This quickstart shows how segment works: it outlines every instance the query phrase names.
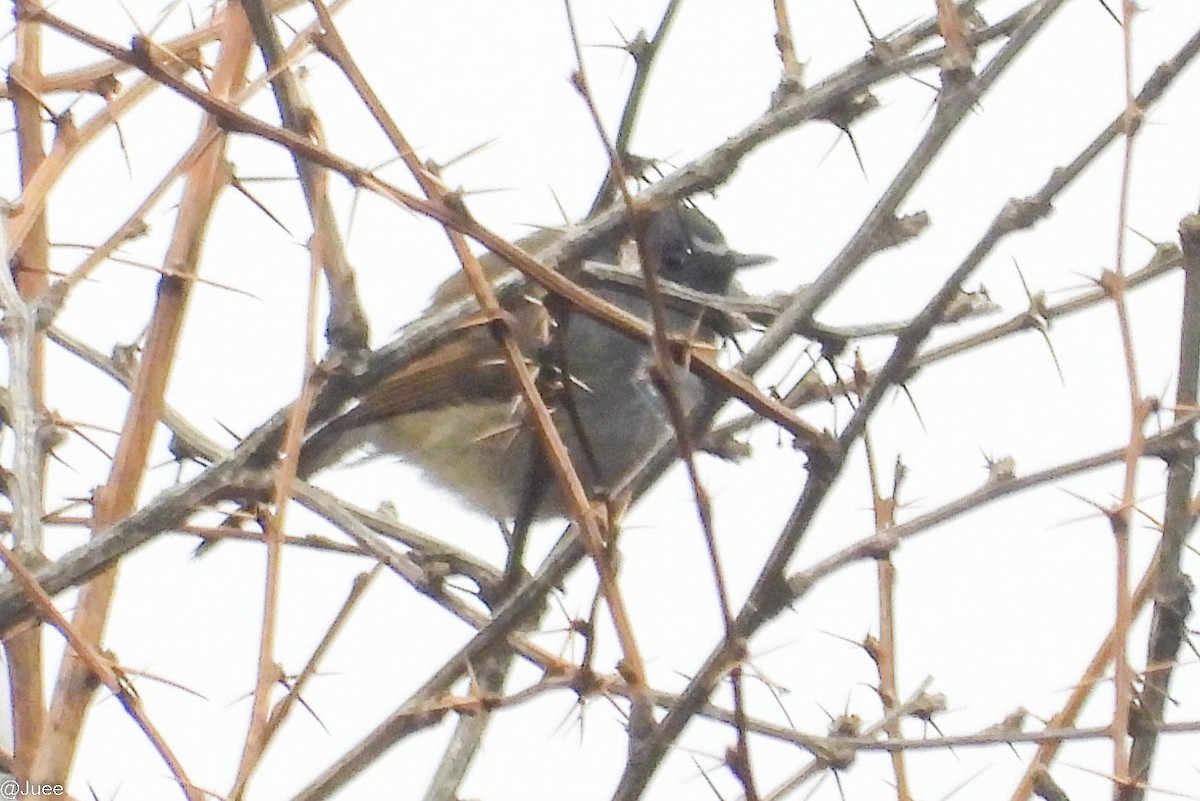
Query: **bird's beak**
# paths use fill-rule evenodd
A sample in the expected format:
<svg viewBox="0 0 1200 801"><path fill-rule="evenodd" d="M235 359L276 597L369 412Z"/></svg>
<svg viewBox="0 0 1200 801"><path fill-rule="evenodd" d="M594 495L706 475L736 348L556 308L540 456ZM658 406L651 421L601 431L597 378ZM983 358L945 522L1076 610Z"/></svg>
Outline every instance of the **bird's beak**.
<svg viewBox="0 0 1200 801"><path fill-rule="evenodd" d="M702 258L708 269L729 272L743 268L757 266L775 261L775 257L768 255L742 253L731 248L722 243L717 244L694 241L693 246L696 255Z"/></svg>
<svg viewBox="0 0 1200 801"><path fill-rule="evenodd" d="M757 266L774 262L776 261L775 257L767 254L757 254L743 253L736 251L730 250L728 256L732 263L734 269L738 269Z"/></svg>

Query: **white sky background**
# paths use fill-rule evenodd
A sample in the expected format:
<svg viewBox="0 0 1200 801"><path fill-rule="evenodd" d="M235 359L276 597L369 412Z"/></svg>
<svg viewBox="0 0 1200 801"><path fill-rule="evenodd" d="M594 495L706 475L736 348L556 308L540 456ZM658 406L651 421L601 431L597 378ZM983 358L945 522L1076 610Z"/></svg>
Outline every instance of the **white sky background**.
<svg viewBox="0 0 1200 801"><path fill-rule="evenodd" d="M422 156L443 162L488 140L496 142L446 171L446 181L467 190L469 208L485 225L514 238L541 226L585 213L606 164L586 110L567 79L575 64L560 2L357 3L337 17L342 33L372 84ZM1022 705L1045 717L1056 711L1111 623L1113 547L1107 524L1086 502L1050 487L1009 499L911 540L898 552L901 695L930 675L952 710L937 722L946 733L975 733ZM874 258L819 316L830 325L898 320L914 313L963 257L1007 199L1032 193L1119 112L1123 102L1121 33L1094 0L1076 0L1065 9L967 121L901 212L929 211L933 227L913 244ZM1127 387L1113 310L1102 308L1058 324L1051 333L1065 386L1040 336L1026 334L926 370L908 385L922 420L902 394L883 406L871 431L886 483L897 454L911 469L901 521L976 489L986 478L982 453L1013 456L1020 475L1127 442ZM299 390L310 228L296 182L248 183L252 177L292 177L291 158L273 145L235 136L228 152L238 175L292 232L283 232L234 190L222 195L207 239L202 276L248 294L201 286L195 294L168 400L212 437L232 445L222 426L246 434ZM224 791L237 767L254 677L263 565L260 547L230 544L195 562L192 537L161 537L125 563L107 644L124 666L164 677L204 695L140 680L146 707L199 785ZM753 292L786 291L812 278L836 255L925 130L934 92L914 80L897 79L879 89L882 108L854 125L865 177L845 137L828 124L809 124L754 152L716 197L699 199L738 249L774 254L778 261L743 278ZM286 799L403 701L470 633L386 573L376 583L305 697L325 728L298 712L260 767L251 797ZM763 113L780 74L770 3L686 2L654 74L632 151L679 164L704 153ZM654 686L678 688L720 636L711 580L687 485L676 471L627 519L622 577ZM843 709L877 720L874 668L852 642L877 629L873 567L864 563L829 579L750 642L754 667L790 690L783 703L797 728L818 734ZM499 715L462 796L493 799L607 798L625 761L622 720L603 699L589 703L581 724L573 696L560 692ZM1033 288L1061 300L1114 263L1120 159L1115 147L1060 199L1050 220L1003 243L976 277L1010 316L1025 307L1015 260ZM91 147L56 191L51 222L55 242L99 243L192 140L200 115L185 101L162 91L121 123L131 165L111 132ZM331 179L376 345L422 309L433 286L457 267L439 227ZM803 458L763 426L748 464L702 463L735 598L744 597L804 481ZM1174 240L1178 222L1200 199L1200 68L1193 67L1149 115L1135 150L1129 225L1155 240ZM158 800L179 791L117 702L95 703L70 790L79 797ZM404 521L503 561L496 524L459 509L401 465L382 463L328 473L318 482L369 508L392 500ZM365 561L290 551L285 562L280 658L286 671L299 670ZM58 324L102 351L137 338L147 318L155 274L112 262L75 293ZM960 798L1006 798L1024 765L1005 747L912 755L913 786L922 798L940 799L983 770ZM1142 392L1173 398L1181 280L1178 274L1131 295ZM368 167L391 159L389 147L332 64L313 56L306 81L332 150ZM790 5L798 51L814 83L862 54L868 41L849 0L818 0ZM871 533L870 497L860 447L796 558L801 567ZM418 797L451 728L446 724L402 744L361 775L344 798ZM107 380L51 346L49 397L64 418L117 426L125 397ZM737 789L718 763L730 734L694 726L657 776L653 797L713 798L693 755L731 798ZM1200 25L1200 3L1159 0L1136 19L1135 88ZM157 2L61 0L52 11L119 43L155 24ZM614 45L657 23L662 3L579 3L576 11L586 45ZM1108 761L1107 742L1070 745L1053 775L1074 799L1104 797ZM633 67L618 49L587 48L587 73L610 131L618 118ZM55 469L49 506L90 493L108 460L75 438L60 450L71 469ZM1156 784L1195 795L1199 736L1175 735L1161 741ZM891 798L885 759L864 756L838 787L827 780L813 798ZM796 749L755 739L753 753L760 787L767 788L808 762ZM862 0L879 35L933 11L931 1ZM150 215L151 234L123 252L157 264L175 213L166 203ZM1175 684L1179 720L1200 719L1194 654L1184 651ZM1121 473L1111 469L1063 485L1091 502L1108 504L1121 493ZM1141 497L1147 515L1161 518L1162 465L1144 462ZM562 603L571 615L585 615L591 595L590 570L580 570ZM56 39L46 41L47 72L93 59ZM784 722L769 693L751 682L751 712ZM1142 517L1134 534L1140 570L1157 537ZM1112 692L1104 688L1082 725L1107 722ZM149 476L147 499L176 478L169 464ZM1130 236L1129 269L1146 263L1152 247ZM16 194L15 158L8 156L0 173L5 197ZM548 526L534 534L532 558L548 550L558 531ZM58 554L81 542L80 535L55 532L50 547ZM180 9L155 36L163 40L187 28ZM264 93L248 107L274 123L274 102ZM981 7L992 22L1019 4L997 0ZM599 669L614 665L613 637L605 627ZM70 270L82 251L57 249L54 266ZM869 367L881 366L887 349L877 341L864 352ZM827 426L849 417L815 408L808 418ZM404 187L410 183L397 163L380 174ZM1145 619L1133 636L1135 660L1144 653ZM91 115L99 102L87 98L76 105L77 120ZM311 519L295 515L291 533L313 531ZM524 667L510 684L524 687L538 676ZM940 342L963 335L962 325L936 334Z"/></svg>

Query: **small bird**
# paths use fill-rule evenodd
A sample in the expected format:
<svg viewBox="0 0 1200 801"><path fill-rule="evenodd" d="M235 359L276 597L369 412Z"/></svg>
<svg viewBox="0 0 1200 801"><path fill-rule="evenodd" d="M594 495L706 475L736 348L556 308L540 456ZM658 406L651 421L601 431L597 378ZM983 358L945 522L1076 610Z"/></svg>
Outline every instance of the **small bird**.
<svg viewBox="0 0 1200 801"><path fill-rule="evenodd" d="M366 450L371 456L397 454L422 469L428 478L477 510L524 530L532 520L565 516L564 503L509 369L487 327L475 326L457 331L446 341L366 391L357 404L316 431L302 447L298 473L304 478L337 462L351 452ZM647 370L653 355L649 346L579 312L552 312L543 297L524 295L506 303L518 345L535 370L539 386L584 487L597 498L618 490L671 431L668 414ZM725 294L737 269L770 261L770 257L733 251L711 219L690 205L678 204L651 215L644 228L643 248L658 259L660 277L700 292ZM689 311L668 304L664 311L669 334L710 346L718 336L697 307ZM649 304L639 287L606 285L589 288L606 300L643 319L649 319ZM704 395L701 380L677 365L673 377L685 412L695 407ZM464 296L467 286L459 273L437 289L427 315ZM593 260L616 264L619 260L614 247L595 254ZM485 268L497 273L508 265L492 255L485 258ZM553 232L540 232L529 249L537 250Z"/></svg>

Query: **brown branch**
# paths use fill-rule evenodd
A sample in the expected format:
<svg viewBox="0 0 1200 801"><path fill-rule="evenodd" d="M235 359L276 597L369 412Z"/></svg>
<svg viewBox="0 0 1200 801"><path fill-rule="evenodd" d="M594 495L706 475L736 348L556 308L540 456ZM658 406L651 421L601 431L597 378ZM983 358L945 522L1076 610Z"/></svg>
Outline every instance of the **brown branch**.
<svg viewBox="0 0 1200 801"><path fill-rule="evenodd" d="M249 726L235 783L228 797L236 801L244 796L246 786L265 751L269 726L270 694L278 680L280 669L275 659L275 636L278 620L283 532L288 504L295 479L301 444L308 414L320 380L313 345L316 323L319 268L315 258L310 274L308 320L308 333L306 337L305 376L299 400L290 408L284 433L282 452L274 477L272 509L263 528L267 553L262 624L260 637L257 678Z"/></svg>
<svg viewBox="0 0 1200 801"><path fill-rule="evenodd" d="M1130 321L1126 303L1125 258L1133 150L1142 112L1134 95L1132 37L1134 5L1126 0L1123 4L1122 18L1125 109L1122 120L1123 146L1121 179L1119 190L1115 270L1101 278L1101 287L1111 295L1121 341L1129 395L1130 429L1121 502L1107 513L1115 541L1115 601L1114 706L1112 722L1113 780L1119 795L1130 783L1128 740L1130 735L1131 711L1134 696L1133 673L1128 654L1130 630L1133 624L1133 612L1129 584L1131 566L1129 528L1136 498L1139 457L1145 446L1145 426L1156 405L1141 396Z"/></svg>
<svg viewBox="0 0 1200 801"><path fill-rule="evenodd" d="M110 691L142 731L168 767L188 801L202 801L203 795L188 778L182 766L160 733L147 717L139 697L129 681L114 668L110 658L105 655L58 611L49 595L40 586L16 554L0 541L0 558L37 608L40 617L60 631L69 643L69 654L73 655L85 674L80 679L81 685L87 687L89 696L94 690L97 681ZM46 782L35 778L33 783L60 785L64 782Z"/></svg>
<svg viewBox="0 0 1200 801"><path fill-rule="evenodd" d="M1115 624L1098 648L1080 679L1074 686L1067 701L1048 723L1046 729L1070 732L1084 705L1096 687L1104 678L1107 667L1122 653L1118 641L1125 633ZM1049 737L1041 741L1037 752L1011 797L1012 801L1026 801L1030 798L1039 773L1051 764L1066 738ZM1131 612L1141 609L1149 598L1156 579L1156 566L1152 563L1130 597ZM1100 729L1101 735L1112 739L1113 729L1111 724Z"/></svg>
<svg viewBox="0 0 1200 801"><path fill-rule="evenodd" d="M885 713L891 714L899 704L898 681L898 666L897 618L895 606L896 568L888 552L876 558L877 600L879 624L879 638L869 637L864 648L876 666L879 682L876 690ZM867 461L876 537L886 539L886 532L896 524L895 514L899 501L895 490L901 482L899 461L891 495L883 496L872 441L868 433L864 433L863 445ZM898 801L912 801L903 751L895 751L890 754ZM903 737L899 720L891 720L883 729L890 740ZM856 375L863 375L865 370L860 357L856 357Z"/></svg>
<svg viewBox="0 0 1200 801"><path fill-rule="evenodd" d="M145 77L130 89L109 102L82 126L77 128L69 112L55 119L56 135L51 151L32 173L22 192L19 212L9 220L9 235L14 241L25 242L31 233L35 242L38 236L32 229L42 217L50 193L59 183L63 174L76 158L103 133L116 124L123 115L132 110L160 84ZM173 61L165 67L181 75L185 66Z"/></svg>
<svg viewBox="0 0 1200 801"><path fill-rule="evenodd" d="M41 76L33 88L42 95L87 93L108 94L117 84L118 76L135 67L117 58L109 58L98 62L59 73ZM193 60L202 47L215 41L222 36L227 20L227 6L218 8L215 14L204 24L185 34L161 44L162 49L172 52L181 61L189 62ZM298 5L304 0L271 0L272 13L280 13ZM17 11L28 16L33 6L28 0L20 0ZM0 99L9 99L14 96L10 88L0 84Z"/></svg>
<svg viewBox="0 0 1200 801"><path fill-rule="evenodd" d="M97 532L132 513L148 457L151 438L163 405L163 394L173 361L191 287L191 283L169 275L160 280L156 305L123 430L107 484L96 495ZM31 776L36 782L62 784L73 760L91 691L85 666L68 657L61 667L50 715L52 723L45 732ZM224 181L224 140L222 136L191 166L165 263L177 271L192 272L196 269L202 238L214 201ZM82 638L91 643L101 642L116 578L115 570L108 570L82 591L73 624ZM232 14L226 32L213 90L223 96L233 96L241 84L250 49L244 23ZM205 127L216 125L210 118Z"/></svg>
<svg viewBox="0 0 1200 801"><path fill-rule="evenodd" d="M791 23L786 2L782 0L774 0L773 6L776 22L775 44L781 59L783 70L781 85L785 86L789 92L796 92L803 89L802 82L804 66L796 55Z"/></svg>

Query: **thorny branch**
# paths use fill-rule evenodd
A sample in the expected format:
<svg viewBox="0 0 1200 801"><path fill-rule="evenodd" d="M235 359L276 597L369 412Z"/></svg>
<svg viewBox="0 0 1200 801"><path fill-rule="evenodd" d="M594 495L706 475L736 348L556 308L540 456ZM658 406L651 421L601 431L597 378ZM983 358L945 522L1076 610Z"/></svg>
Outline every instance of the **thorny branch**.
<svg viewBox="0 0 1200 801"><path fill-rule="evenodd" d="M1131 122L1124 115L1034 196L1009 204L918 316L895 325L826 326L814 319L827 299L875 254L925 230L927 219L915 214L902 226L897 210L952 133L1059 3L1033 2L996 26L973 26L973 4L939 3L938 17L879 41L869 56L805 91L799 85L800 66L785 3L776 3L776 41L791 89L777 93L775 106L721 146L656 183L633 202L649 210L724 183L744 157L790 128L815 120L851 121L875 106L867 93L887 80L938 64L943 87L926 137L850 242L812 285L796 289L782 305L694 296L666 285L662 302L719 306L733 327L764 323L768 330L734 372L700 356L690 366L719 386L702 425L732 396L796 436L809 452L811 474L775 552L739 615L728 613L729 635L681 694L665 694L620 675L592 674L534 644L522 629L583 555L578 535L566 536L532 580L499 609L484 611L466 592L445 583L447 573L470 576L479 586L496 578L490 565L431 537L377 520L280 474L276 507L290 494L324 514L354 542L337 549L370 557L478 632L375 730L303 789L298 798L326 798L398 740L457 712L463 725L483 710L506 708L550 691L651 699L667 716L651 724L623 779L618 798L637 797L686 722L701 714L735 728L742 747L749 732L785 739L813 752L814 760L795 781L847 767L860 750L890 750L896 757L898 783L904 785L902 754L910 749L1036 741L1045 747L1030 775L1046 770L1054 742L1123 735L1124 729L1076 729L1067 711L1040 732L1002 732L911 740L900 735L899 718L922 713L926 688L902 705L896 702L895 666L879 666L889 698L881 719L859 735L819 736L781 729L747 714L739 698L729 711L708 701L721 678L742 668L747 638L776 613L849 565L874 559L885 572L889 555L906 539L1002 497L1126 459L1163 458L1169 465L1167 512L1155 565L1130 600L1136 606L1153 599L1155 609L1143 690L1131 709L1130 799L1141 795L1161 732L1194 730L1194 723L1162 723L1168 687L1185 630L1192 590L1180 562L1197 511L1192 500L1196 364L1195 220L1184 221L1184 319L1174 425L1123 450L1109 451L1027 476L1009 476L904 523L881 514L877 532L803 568L786 568L880 401L922 365L1103 300L1107 295L1039 308L994 329L942 348L924 349L930 330L946 321L946 309L964 281L1007 235L1038 222L1058 196ZM293 157L315 229L313 256L329 278L333 356L323 367L334 377L294 409L282 409L229 454L203 439L164 405L139 425L143 432L160 419L212 463L191 480L163 492L136 510L115 502L97 505L95 539L51 564L36 565L0 583L0 619L9 627L30 614L53 619L50 596L98 574L162 531L183 527L197 510L263 481L260 467L275 460L287 419L295 442L304 417L322 420L363 387L434 344L481 306L496 308L490 287L480 286L481 296L407 328L395 343L363 358L367 330L325 185L330 172L445 225L470 274L473 270L464 235L482 243L580 309L646 341L655 341L653 328L628 319L553 270L638 221L612 210L570 231L534 260L477 223L435 183L424 186L426 198L410 195L340 155L323 140L291 70L311 42L306 31L284 50L272 17L291 2L245 2L284 123L264 124L241 105L246 93L226 94L188 80L201 44L224 38L235 5L221 8L192 34L161 46L143 36L127 49L104 41L27 0L17 0L22 21L51 28L103 52L107 61L36 81L39 93L99 91L121 72L138 71L144 76L85 126L87 140L104 130L145 94L165 86L209 113L215 126L181 165L233 131L279 144ZM17 545L41 529L40 489L27 481L45 449L20 450L43 434L39 401L17 374L35 375L27 355L67 294L130 236L156 196L75 272L31 304L0 284L10 356L9 422L17 433L11 523ZM774 398L746 379L799 335L816 339L830 361L851 340L880 334L897 340L886 366L851 386L821 387L826 396L850 398L855 413L834 439L793 411L811 397ZM29 186L6 230L24 248L46 243L35 222L49 205L59 174L84 148L65 118L39 183ZM671 2L654 36L627 44L637 70L611 156L618 176L655 59L680 5ZM263 701L235 797L335 632L333 627L284 701L268 711ZM460 698L453 685L488 664L502 675L514 653L545 674L539 683L506 696L494 677ZM1196 37L1132 101L1130 113L1144 114L1196 53ZM413 152L344 49L340 63L403 155ZM76 650L89 654L88 670L128 703L117 676L83 636ZM189 796L195 789L137 708L127 705ZM978 77L968 69L975 47L996 40L1004 42ZM53 331L49 333L129 385L132 377ZM326 54L337 53L336 33L325 14L315 41ZM494 285L498 297L521 291L523 277L515 275ZM726 763L740 779L748 776L747 748ZM1115 631L1092 663L1102 668L1113 660ZM276 555L295 540L274 529L267 534ZM950 47L918 50L939 27ZM126 476L138 475L138 460L126 454L119 459ZM459 765L456 779L436 781L448 798L466 769ZM264 646L259 680L274 666ZM164 270L164 284L192 280ZM161 370L162 362L151 357L142 369ZM11 83L2 96L15 98L21 87ZM170 361L169 331L159 342ZM70 637L78 637L64 621L53 620ZM168 328L182 311L163 313ZM523 360L510 353L518 379ZM1089 669L1088 692L1100 679ZM417 179L432 177L414 162Z"/></svg>

